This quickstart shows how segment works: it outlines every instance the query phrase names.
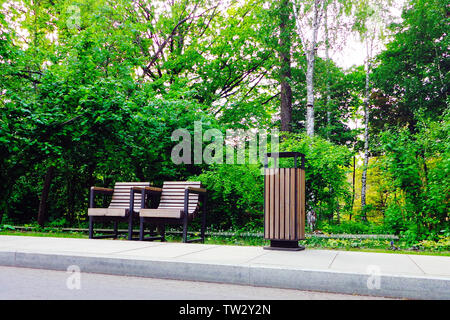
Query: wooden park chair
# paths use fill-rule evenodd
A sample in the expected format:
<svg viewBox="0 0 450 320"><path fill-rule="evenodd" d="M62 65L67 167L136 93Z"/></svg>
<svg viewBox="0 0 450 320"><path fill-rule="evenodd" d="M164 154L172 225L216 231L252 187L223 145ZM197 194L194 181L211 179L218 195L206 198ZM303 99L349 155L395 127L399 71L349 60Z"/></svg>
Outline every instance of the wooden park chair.
<svg viewBox="0 0 450 320"><path fill-rule="evenodd" d="M137 215L141 207L141 194L133 192L133 188L143 188L151 186L149 182L117 182L113 189L97 187L91 187L88 212L89 222L89 238L117 238L118 234L118 222L128 222L128 239L132 241L133 225L133 218L137 218ZM113 235L94 236L94 223L97 221L114 221L114 231ZM107 208L95 208L95 197L100 194L105 195L112 196L111 200Z"/></svg>
<svg viewBox="0 0 450 320"><path fill-rule="evenodd" d="M188 181L180 182L172 182L168 181L163 183L163 188L135 188L136 191L141 191L141 208L139 213L140 223L140 240L158 240L165 241L165 224L183 224L183 243L198 241L204 242L206 223L206 200L207 196L206 189L202 188L201 183ZM199 239L188 239L187 234L188 223L193 220L200 210L202 211L201 234ZM156 193L160 195L159 205L155 208L145 208L145 194L153 194ZM160 235L155 237L145 237L144 223L148 223L158 227Z"/></svg>

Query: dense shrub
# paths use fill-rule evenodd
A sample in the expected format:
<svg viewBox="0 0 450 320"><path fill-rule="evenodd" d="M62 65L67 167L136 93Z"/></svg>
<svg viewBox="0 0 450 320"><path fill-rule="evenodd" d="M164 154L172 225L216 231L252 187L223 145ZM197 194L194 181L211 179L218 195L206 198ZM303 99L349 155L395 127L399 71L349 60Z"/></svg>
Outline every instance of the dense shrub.
<svg viewBox="0 0 450 320"><path fill-rule="evenodd" d="M318 224L317 229L323 232L331 234L385 234L391 232L391 230L387 228L383 225L371 223L370 222L350 221L345 220L338 223L329 223L326 221L322 221Z"/></svg>
<svg viewBox="0 0 450 320"><path fill-rule="evenodd" d="M311 138L303 134L291 134L285 136L280 144L280 151L293 151L305 154L306 160L305 167L307 208L311 208L315 209L319 219L327 219L331 220L333 216L341 211L347 211L351 209L351 201L350 186L347 180L347 174L349 167L352 154L349 149L343 146L338 146L322 138L318 137ZM284 163L292 166L292 162L287 161Z"/></svg>
<svg viewBox="0 0 450 320"><path fill-rule="evenodd" d="M441 122L430 122L426 125L421 124L417 132L413 133L406 129L395 132L386 131L382 136L383 147L385 152L385 173L395 188L401 191L402 195L401 201L391 201L386 211L385 223L393 230L411 241L429 239L437 240L438 235L449 231L448 216L448 197L450 189L450 139L448 133L450 127L449 116Z"/></svg>
<svg viewBox="0 0 450 320"><path fill-rule="evenodd" d="M222 164L212 166L201 174L190 179L201 181L208 190L208 201L209 205L208 224L217 229L229 229L227 228L239 229L243 228L251 230L257 230L262 228L263 224L263 185L264 181L259 165L244 165Z"/></svg>

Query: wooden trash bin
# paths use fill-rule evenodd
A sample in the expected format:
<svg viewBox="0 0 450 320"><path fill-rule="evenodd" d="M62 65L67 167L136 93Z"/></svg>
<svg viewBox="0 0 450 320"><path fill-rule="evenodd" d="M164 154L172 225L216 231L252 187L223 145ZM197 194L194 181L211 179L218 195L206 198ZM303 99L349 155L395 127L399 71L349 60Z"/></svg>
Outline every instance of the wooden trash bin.
<svg viewBox="0 0 450 320"><path fill-rule="evenodd" d="M278 153L267 153L264 163L264 238L270 240L270 246L263 249L290 250L303 250L305 247L297 245L299 240L305 239L305 158L304 154L297 152L282 152ZM287 158L285 157L294 158L294 168L278 168L278 158ZM268 157L274 158L274 168L268 168ZM300 167L297 166L299 157L301 160Z"/></svg>

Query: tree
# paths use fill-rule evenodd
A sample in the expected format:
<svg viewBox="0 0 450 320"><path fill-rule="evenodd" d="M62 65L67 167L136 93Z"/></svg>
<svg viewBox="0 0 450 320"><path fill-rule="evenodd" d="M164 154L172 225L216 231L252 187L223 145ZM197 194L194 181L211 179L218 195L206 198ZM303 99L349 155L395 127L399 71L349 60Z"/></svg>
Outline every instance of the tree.
<svg viewBox="0 0 450 320"><path fill-rule="evenodd" d="M331 99L332 90L331 89L332 80L330 75L332 66L332 61L331 57L333 49L341 50L345 45L350 29L351 22L350 24L347 18L350 14L353 3L350 1L326 0L324 8L324 20L323 22L324 36L325 56L327 80L326 81L326 93L325 91L326 101L325 105L327 114L326 117L326 125L327 131L326 135L327 139L330 139L330 135L332 130L333 124L332 125L333 110L338 107Z"/></svg>
<svg viewBox="0 0 450 320"><path fill-rule="evenodd" d="M279 28L279 19L272 19L277 9L272 7L268 9L263 8L264 0L250 0L242 3L236 2L227 3L198 0L194 2L184 1L165 2L144 2L136 8L130 4L128 10L133 27L139 30L136 40L141 52L142 70L141 81L153 82L153 88L165 97L183 90L200 103L224 123L247 127L255 127L262 123L269 124L280 94L279 89L275 90L274 80L280 77L272 74L279 64L276 57L278 43L276 33ZM165 10L158 14L156 3L164 5Z"/></svg>
<svg viewBox="0 0 450 320"><path fill-rule="evenodd" d="M448 230L446 221L448 214L448 192L450 188L449 174L450 170L449 155L450 147L448 131L450 122L448 113L441 120L429 122L419 121L417 131L414 135L406 128L394 131L388 130L381 135L382 145L386 155L384 160L385 164L385 172L391 179L393 187L401 190L405 200L400 204L389 205L386 215L387 221L399 221L399 227L396 232L403 231L407 239L411 240L436 239L439 235Z"/></svg>
<svg viewBox="0 0 450 320"><path fill-rule="evenodd" d="M318 38L318 34L323 13L324 4L324 0L313 0L312 4L308 2L295 4L296 20L297 29L306 57L307 64L306 77L307 99L306 105L307 109L306 114L306 131L308 136L314 136L314 69ZM308 32L311 27L310 36L307 35Z"/></svg>
<svg viewBox="0 0 450 320"><path fill-rule="evenodd" d="M366 73L364 103L363 111L364 115L364 153L361 195L362 221L368 220L365 212L366 202L367 174L367 170L369 159L369 125L370 109L369 111L371 90L370 75L372 71L372 62L375 50L379 49L381 44L381 40L384 36L384 31L388 17L388 13L385 7L386 1L378 1L364 0L359 2L356 8L356 19L354 27L360 35L361 39L365 44L366 50L365 69Z"/></svg>
<svg viewBox="0 0 450 320"><path fill-rule="evenodd" d="M174 166L169 159L173 142L169 140L171 132L181 126L192 126L194 120L209 121L213 127L217 121L211 114L216 107L214 101L233 96L253 100L255 76L261 78L267 74L266 65L272 66L267 54L253 44L264 38L255 27L256 16L263 11L248 4L243 7L236 6L229 10L233 34L221 27L227 23L217 16L217 5L211 6L206 2L197 1L193 6L184 1L172 3L170 13L164 12L158 16L153 4L146 3L140 10L125 0L112 5L105 1L96 2L88 0L77 2L77 19L69 23L73 11L66 1L14 3L0 10L2 21L0 51L2 62L0 66L4 80L0 83L1 131L0 138L2 187L6 189L1 195L2 214L14 211L10 193L19 186L27 184L26 177L40 182L31 190L41 198L40 210L23 213L28 218L36 216L41 224L54 213L60 215L64 212L72 219L74 210L85 210L86 190L99 180L106 186L117 179L157 180L166 177L181 179L200 171L200 166ZM143 65L156 76L154 80L139 70ZM186 88L188 82L203 77L205 82ZM29 36L22 37L15 32L18 27L28 30ZM240 60L239 47L251 55ZM165 43L154 51L150 49L154 42ZM229 121L241 121L244 116L242 112ZM202 49L206 57L210 52L214 58L206 60L200 53ZM214 86L209 87L210 79L218 79ZM214 25L218 28L208 33L209 25ZM156 19L144 15L149 13L154 15ZM263 110L261 114L268 118L267 112ZM7 21L20 21L16 25ZM235 39L238 30L242 35ZM268 99L262 94L259 99Z"/></svg>
<svg viewBox="0 0 450 320"><path fill-rule="evenodd" d="M395 128L407 126L412 133L417 131L417 123L422 118L432 121L440 118L448 107L449 64L447 55L449 43L448 34L448 9L447 2L438 0L428 1L413 0L407 5L402 15L403 19L401 23L392 24L390 28L394 38L386 45L386 49L377 56L377 64L372 77L375 85L378 90L374 98L375 107L372 112L372 130L375 135L388 128Z"/></svg>
<svg viewBox="0 0 450 320"><path fill-rule="evenodd" d="M281 131L292 131L292 91L290 83L292 79L291 74L291 38L292 26L291 19L292 5L290 0L281 0L279 9L280 15L280 53L279 51L280 59L280 76L281 92L280 96L281 104Z"/></svg>

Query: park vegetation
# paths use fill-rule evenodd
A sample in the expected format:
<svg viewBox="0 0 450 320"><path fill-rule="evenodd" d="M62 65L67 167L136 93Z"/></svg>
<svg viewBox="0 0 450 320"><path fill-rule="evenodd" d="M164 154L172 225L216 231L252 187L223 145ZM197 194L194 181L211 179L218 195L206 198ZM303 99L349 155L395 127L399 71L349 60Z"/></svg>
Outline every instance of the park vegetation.
<svg viewBox="0 0 450 320"><path fill-rule="evenodd" d="M448 91L450 60L449 47L450 5L448 0L408 0L400 3L378 0L246 0L242 1L178 0L22 0L0 1L0 225L38 224L44 226L86 227L89 186L111 187L117 181L150 181L158 187L165 180L200 180L209 191L209 227L214 230L261 231L263 227L263 178L260 164L175 164L171 161L172 131L183 128L193 132L195 121L202 121L202 130L217 129L224 133L229 129L280 129L280 151L299 151L306 155L306 189L307 209L316 211L318 218L316 229L329 233L378 233L398 235L408 243L447 243L450 235L449 210L450 162L450 117ZM348 51L350 39L358 39L364 59L360 65L340 66L336 58ZM400 5L401 17L392 16L390 7Z"/></svg>

